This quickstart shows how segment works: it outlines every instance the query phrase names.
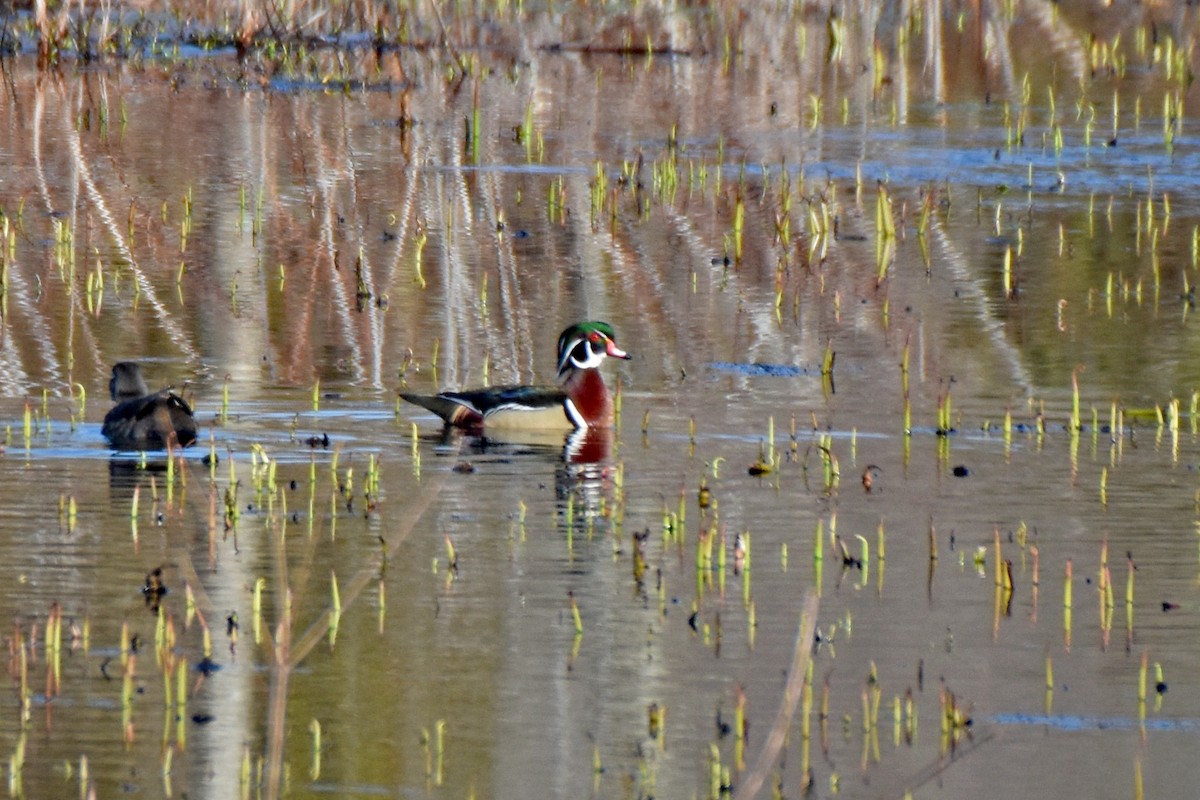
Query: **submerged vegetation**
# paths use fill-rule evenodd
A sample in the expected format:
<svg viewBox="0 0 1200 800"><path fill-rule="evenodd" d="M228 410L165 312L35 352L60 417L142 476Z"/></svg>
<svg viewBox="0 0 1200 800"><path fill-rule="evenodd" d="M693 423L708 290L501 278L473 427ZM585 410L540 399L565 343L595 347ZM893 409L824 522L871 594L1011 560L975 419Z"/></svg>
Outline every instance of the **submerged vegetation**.
<svg viewBox="0 0 1200 800"><path fill-rule="evenodd" d="M1194 303L1200 272L1200 215L1192 150L1196 9L1165 3L1008 2L520 3L53 4L9 4L0 20L5 123L0 129L0 414L5 426L0 513L12 530L0 566L16 712L0 723L10 797L49 795L76 781L81 796L112 796L132 780L161 781L163 795L304 796L358 791L455 796L700 796L921 794L934 784L959 795L998 774L1020 791L1043 792L1067 776L1073 794L1183 790L1200 695L1195 664L1200 376ZM619 365L614 436L579 443L422 436L435 425L397 402L399 391L551 380L554 336L568 321L608 318L638 360ZM110 363L146 359L195 407L202 431L192 451L126 461L105 452L98 431ZM1086 775L1060 765L1086 762L1097 744L1115 754Z"/></svg>

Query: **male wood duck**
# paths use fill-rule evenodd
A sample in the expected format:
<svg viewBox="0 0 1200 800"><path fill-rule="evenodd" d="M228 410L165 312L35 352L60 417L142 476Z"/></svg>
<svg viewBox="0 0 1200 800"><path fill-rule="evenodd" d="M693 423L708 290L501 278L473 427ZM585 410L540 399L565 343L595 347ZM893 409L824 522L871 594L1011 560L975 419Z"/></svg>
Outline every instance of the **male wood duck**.
<svg viewBox="0 0 1200 800"><path fill-rule="evenodd" d="M194 443L197 437L197 426L191 409L183 399L166 388L151 394L135 362L120 362L113 367L110 388L111 399L118 404L107 413L101 431L114 447L121 450L158 450L173 446L186 447Z"/></svg>
<svg viewBox="0 0 1200 800"><path fill-rule="evenodd" d="M564 431L596 428L611 425L613 414L612 399L597 367L608 357L630 359L629 355L617 347L613 328L607 322L589 321L572 325L561 333L558 343L558 386L499 386L458 392L450 391L431 396L401 393L403 399L432 411L444 420L447 426L463 428L476 433L489 429Z"/></svg>

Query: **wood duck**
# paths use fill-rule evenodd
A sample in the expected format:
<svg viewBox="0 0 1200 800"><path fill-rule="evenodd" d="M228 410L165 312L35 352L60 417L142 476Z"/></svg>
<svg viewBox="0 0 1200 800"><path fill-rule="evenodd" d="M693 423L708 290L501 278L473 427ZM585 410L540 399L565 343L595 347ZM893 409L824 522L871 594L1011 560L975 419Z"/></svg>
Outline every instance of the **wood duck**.
<svg viewBox="0 0 1200 800"><path fill-rule="evenodd" d="M564 431L596 428L611 425L613 415L612 399L598 369L607 357L630 359L629 355L616 346L613 328L607 322L589 321L572 325L561 333L558 343L558 386L498 386L466 391L449 391L430 396L401 393L403 399L432 411L444 420L445 424L478 433L485 429Z"/></svg>
<svg viewBox="0 0 1200 800"><path fill-rule="evenodd" d="M110 396L118 404L105 415L102 432L114 448L121 450L158 450L175 446L186 447L194 443L197 437L197 427L191 408L183 399L167 388L150 394L137 363L132 362L120 362L113 367L110 382Z"/></svg>

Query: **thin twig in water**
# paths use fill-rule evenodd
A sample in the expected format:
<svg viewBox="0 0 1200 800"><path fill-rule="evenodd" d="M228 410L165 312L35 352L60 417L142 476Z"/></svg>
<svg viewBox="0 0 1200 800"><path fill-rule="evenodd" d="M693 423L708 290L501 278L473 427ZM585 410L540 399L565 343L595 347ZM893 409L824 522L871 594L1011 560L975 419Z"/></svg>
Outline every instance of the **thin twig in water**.
<svg viewBox="0 0 1200 800"><path fill-rule="evenodd" d="M437 0L430 0L430 4L435 14L442 36L443 44L450 52L460 70L465 76L466 70L464 60L451 40L439 8Z"/></svg>
<svg viewBox="0 0 1200 800"><path fill-rule="evenodd" d="M952 765L960 761L968 755L976 751L995 738L995 731L986 733L979 737L972 737L970 746L964 748L961 744L957 745L952 753L948 756L939 757L936 761L930 764L919 773L914 782L908 786L902 794L906 796L918 790L939 777Z"/></svg>

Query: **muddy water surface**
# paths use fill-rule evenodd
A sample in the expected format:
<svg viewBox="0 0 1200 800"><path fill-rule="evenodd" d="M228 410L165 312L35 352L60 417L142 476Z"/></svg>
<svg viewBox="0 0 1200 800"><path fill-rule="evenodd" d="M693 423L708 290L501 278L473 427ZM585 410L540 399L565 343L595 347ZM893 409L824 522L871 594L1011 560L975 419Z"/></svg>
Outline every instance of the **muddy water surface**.
<svg viewBox="0 0 1200 800"><path fill-rule="evenodd" d="M764 776L786 796L959 796L970 793L1182 796L1198 777L1191 754L1199 718L1195 392L1196 187L1190 116L1164 124L1164 103L1197 104L1136 21L1023 12L982 18L933 2L899 26L910 35L875 51L873 32L896 25L877 9L847 19L840 38L825 9L741 21L664 16L651 58L613 40L587 52L570 12L517 14L504 47L480 48L465 79L447 50L404 47L238 67L231 52L197 59L137 59L39 72L30 55L7 61L0 153L0 207L7 230L0 411L7 433L0 480L0 613L10 620L12 701L0 724L11 795L43 797L85 781L101 796L708 796L746 784L783 702L806 590L820 597L809 697L786 723L791 736ZM611 321L632 360L604 366L622 414L595 463L576 463L556 436L503 442L442 435L432 415L397 403L397 391L552 380L558 331L591 317ZM163 457L111 453L100 435L109 367L138 358L152 383L178 386L196 405L202 440L167 474ZM1080 42L1118 30L1127 68L1118 76ZM143 590L157 568L167 589L155 605ZM62 611L61 655L45 631ZM1056 47L1031 53L1020 44L1037 35ZM1074 378L1082 430L1071 433Z"/></svg>

